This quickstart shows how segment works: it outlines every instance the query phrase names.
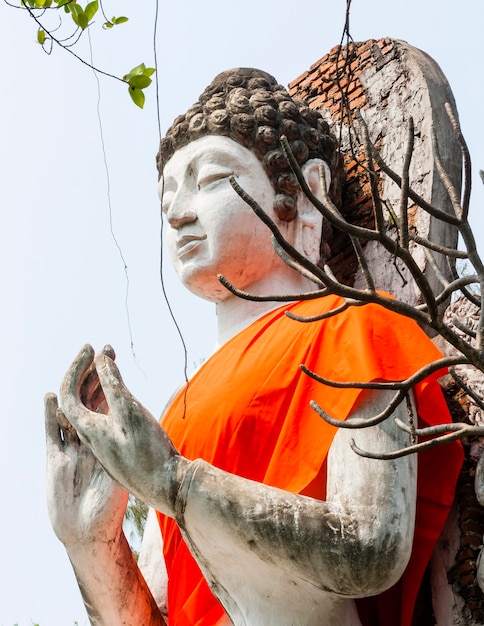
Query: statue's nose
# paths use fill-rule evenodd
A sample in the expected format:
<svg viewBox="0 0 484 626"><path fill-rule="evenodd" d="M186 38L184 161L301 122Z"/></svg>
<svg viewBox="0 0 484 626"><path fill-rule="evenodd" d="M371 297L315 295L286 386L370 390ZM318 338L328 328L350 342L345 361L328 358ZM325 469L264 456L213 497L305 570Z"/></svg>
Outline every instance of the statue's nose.
<svg viewBox="0 0 484 626"><path fill-rule="evenodd" d="M167 211L167 218L170 225L174 228L179 228L185 224L195 221L197 218L197 214L193 206L193 199L189 193L182 190L180 190L173 199Z"/></svg>

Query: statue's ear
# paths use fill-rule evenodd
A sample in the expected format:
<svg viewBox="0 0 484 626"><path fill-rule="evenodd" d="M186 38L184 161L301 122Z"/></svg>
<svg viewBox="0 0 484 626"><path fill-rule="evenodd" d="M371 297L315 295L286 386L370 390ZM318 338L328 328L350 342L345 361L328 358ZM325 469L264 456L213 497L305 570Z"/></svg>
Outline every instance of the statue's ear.
<svg viewBox="0 0 484 626"><path fill-rule="evenodd" d="M331 182L331 173L328 164L320 159L311 159L304 164L302 168L302 172L307 183L312 193L320 200L322 199L320 172L320 167L322 164L324 171L324 175L327 189L329 189Z"/></svg>
<svg viewBox="0 0 484 626"><path fill-rule="evenodd" d="M299 244L299 248L310 261L316 264L319 260L320 256L320 249L322 233L322 215L301 190L298 200ZM304 164L302 168L302 172L309 187L314 196L320 200L322 199L320 175L320 165L322 164L324 168L326 182L326 186L329 187L331 179L330 170L326 163L320 159L311 159Z"/></svg>

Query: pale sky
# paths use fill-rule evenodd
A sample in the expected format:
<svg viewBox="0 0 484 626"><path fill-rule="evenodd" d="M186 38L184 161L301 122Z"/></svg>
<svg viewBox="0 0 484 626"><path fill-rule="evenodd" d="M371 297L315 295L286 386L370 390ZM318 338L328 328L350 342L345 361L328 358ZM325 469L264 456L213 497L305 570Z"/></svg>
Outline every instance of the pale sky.
<svg viewBox="0 0 484 626"><path fill-rule="evenodd" d="M132 105L124 85L101 77L100 111L109 173L113 228L128 267L129 289L127 304L137 363L131 353L126 308L126 280L123 263L111 234L107 188L97 111L97 86L92 72L58 48L48 57L35 42L36 28L26 14L0 1L2 88L0 128L0 207L2 218L0 257L3 293L0 321L4 333L1 377L3 407L0 443L1 489L2 584L0 594L0 626L30 626L33 620L43 626L71 626L76 619L83 626L88 622L68 559L49 526L44 489L45 460L42 398L46 391L57 391L63 373L82 344L88 342L99 348L108 341L116 348L120 369L131 390L156 416L183 376L183 351L167 311L159 281L160 224L154 161L158 138L154 89L148 90L144 112ZM290 4L267 0L180 2L159 6L158 50L162 131L192 104L217 72L236 66L261 67L286 84L340 42L346 0L331 0ZM484 166L483 126L482 33L484 10L482 0L405 0L353 0L351 31L355 40L393 36L425 50L438 61L453 88L462 124L474 161L473 225L482 243L484 192L476 171ZM139 3L105 0L108 15L128 15L131 22L109 33L96 28L92 36L95 64L120 76L142 61L152 66L155 0ZM209 353L214 340L214 313L211 306L185 294L165 265L168 295L188 346L190 370ZM88 57L87 37L79 53Z"/></svg>

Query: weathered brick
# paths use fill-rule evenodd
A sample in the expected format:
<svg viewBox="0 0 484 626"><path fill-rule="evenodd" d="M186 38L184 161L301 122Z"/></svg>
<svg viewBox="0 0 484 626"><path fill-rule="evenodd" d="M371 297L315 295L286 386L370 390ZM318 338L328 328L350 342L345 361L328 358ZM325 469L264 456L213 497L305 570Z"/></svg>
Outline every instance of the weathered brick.
<svg viewBox="0 0 484 626"><path fill-rule="evenodd" d="M369 59L371 55L371 51L369 47L365 47L367 48L359 54L360 60L362 62L363 62Z"/></svg>
<svg viewBox="0 0 484 626"><path fill-rule="evenodd" d="M361 62L359 58L357 58L357 59L351 62L349 66L350 70L351 71L355 71L361 68Z"/></svg>
<svg viewBox="0 0 484 626"><path fill-rule="evenodd" d="M311 100L311 107L317 110L320 106L324 106L328 99L328 97L327 93L323 92L322 94L315 98Z"/></svg>
<svg viewBox="0 0 484 626"><path fill-rule="evenodd" d="M353 90L352 90L350 94L351 100L353 100L356 98L357 98L364 93L363 87L360 85L359 85Z"/></svg>
<svg viewBox="0 0 484 626"><path fill-rule="evenodd" d="M322 57L317 61L312 64L309 69L309 71L312 71L322 65L322 64L327 58L331 53L331 51L328 56L328 54Z"/></svg>
<svg viewBox="0 0 484 626"><path fill-rule="evenodd" d="M310 72L306 71L290 82L288 86L289 90L300 84L309 74L309 73Z"/></svg>
<svg viewBox="0 0 484 626"><path fill-rule="evenodd" d="M301 89L305 89L311 86L313 81L313 76L311 75L309 75L306 77L300 82L299 87Z"/></svg>
<svg viewBox="0 0 484 626"><path fill-rule="evenodd" d="M329 76L333 75L336 71L335 63L335 59L328 56L329 57L325 57L319 68L321 75L325 76Z"/></svg>
<svg viewBox="0 0 484 626"><path fill-rule="evenodd" d="M365 107L364 106L366 101L366 99L364 95L350 101L350 109L352 110Z"/></svg>

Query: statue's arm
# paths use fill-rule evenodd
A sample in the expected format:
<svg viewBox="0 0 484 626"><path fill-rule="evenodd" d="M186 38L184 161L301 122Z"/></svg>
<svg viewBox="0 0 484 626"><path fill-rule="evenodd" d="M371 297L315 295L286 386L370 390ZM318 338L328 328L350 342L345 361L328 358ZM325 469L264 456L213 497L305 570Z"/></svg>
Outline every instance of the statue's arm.
<svg viewBox="0 0 484 626"><path fill-rule="evenodd" d="M410 556L414 525L416 493L416 458L408 457L393 461L377 461L359 457L348 448L350 433L342 429L335 436L328 459L327 501L321 501L290 493L223 472L202 461L189 462L177 453L166 433L125 387L114 362L104 354L93 361L109 407L108 413L96 413L88 409L80 398L79 383L93 362L92 349L84 348L74 362L64 381L61 392L63 408L79 434L108 472L126 489L151 506L176 520L185 539L214 592L232 617L237 617L238 607L256 607L259 598L261 606L286 606L301 604L324 602L329 596L343 599L373 595L390 587L401 576ZM390 419L382 424L353 433L360 448L384 452L403 447L405 436ZM368 416L379 412L388 400L384 393L375 393L355 410L354 416ZM402 419L406 419L406 411L402 407L396 411Z"/></svg>
<svg viewBox="0 0 484 626"><path fill-rule="evenodd" d="M141 624L149 626L164 626L165 622L145 580L134 559L127 541L122 531L109 542L96 541L88 545L65 546L72 564L90 622L94 626L111 626L116 623L125 626L137 626Z"/></svg>
<svg viewBox="0 0 484 626"><path fill-rule="evenodd" d="M353 436L360 448L385 452L403 446L405 436L390 419L381 425L357 431L339 430L334 439L328 459L327 500L321 501L293 494L222 472L202 461L195 461L188 471L178 496L176 517L185 539L213 587L228 593L228 598L239 597L242 584L253 586L255 595L265 579L277 580L278 572L283 572L286 579L344 597L363 597L376 594L392 586L402 574L410 557L413 537L416 497L416 458L408 457L393 461L377 461L358 456L350 450L349 439ZM374 394L361 403L354 414L360 417L374 415L386 404L387 396ZM244 580L237 578L237 571L248 571L252 574ZM246 563L246 567L233 568L233 562ZM396 409L404 420L403 408Z"/></svg>

